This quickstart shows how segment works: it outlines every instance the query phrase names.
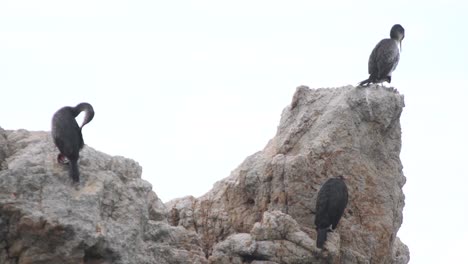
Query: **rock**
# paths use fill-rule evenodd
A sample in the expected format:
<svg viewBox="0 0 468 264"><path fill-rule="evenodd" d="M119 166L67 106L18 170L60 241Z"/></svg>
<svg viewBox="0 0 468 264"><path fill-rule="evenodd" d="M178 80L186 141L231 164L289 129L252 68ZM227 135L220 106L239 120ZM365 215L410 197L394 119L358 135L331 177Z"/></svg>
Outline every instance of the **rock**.
<svg viewBox="0 0 468 264"><path fill-rule="evenodd" d="M4 162L6 158L7 157L9 156L8 143L6 137L5 132L0 126L0 171L2 170L4 166Z"/></svg>
<svg viewBox="0 0 468 264"><path fill-rule="evenodd" d="M234 259L239 263L243 263L254 260L258 263L313 263L319 260L319 251L314 248L314 242L305 232L301 231L297 222L290 216L278 211L265 212L261 222L256 223L249 234L244 233L231 235L225 240L215 245L210 259L210 263L228 263L226 259Z"/></svg>
<svg viewBox="0 0 468 264"><path fill-rule="evenodd" d="M166 203L172 215L170 223L198 233L201 237L203 248L211 263L249 263L256 262L293 263L396 263L406 263L410 255L395 236L402 222L402 211L404 204L403 186L405 181L399 156L401 147L401 132L399 120L404 104L403 96L392 88L372 86L365 88L348 86L336 89L312 89L302 86L297 89L291 104L283 111L276 135L263 150L250 156L226 178L216 183L211 191L199 198L187 197ZM329 235L324 252L315 248L316 233L314 223L315 200L317 192L326 179L340 174L346 176L350 197L350 201L336 232Z"/></svg>
<svg viewBox="0 0 468 264"><path fill-rule="evenodd" d="M10 131L0 130L0 264L40 264L44 263L116 264L237 263L241 264L336 263L409 263L409 250L396 235L401 224L404 199L402 188L405 182L399 157L401 146L401 133L399 119L404 105L403 96L393 89L371 86L366 88L344 87L336 89L310 89L303 86L298 88L291 103L283 112L276 136L260 151L250 156L226 178L216 183L211 191L199 198L188 196L163 204L148 182L141 179L142 168L135 161L122 157L112 157L86 146L82 151L80 160L81 182L74 185L68 174L67 167L56 162L57 151L48 132ZM314 218L316 193L329 176L345 175L348 188L350 201L336 231L329 233L324 250L316 249Z"/></svg>
<svg viewBox="0 0 468 264"><path fill-rule="evenodd" d="M0 159L2 163L0 174L0 263L8 264L73 263L97 264L112 263L207 263L198 235L183 228L169 225L167 219L167 208L152 190L152 186L141 178L142 169L136 162L122 157L112 157L87 147L82 150L80 161L81 181L79 185L73 185L65 166L56 162L57 151L51 139L50 134L45 132L11 131L0 130Z"/></svg>
<svg viewBox="0 0 468 264"><path fill-rule="evenodd" d="M395 241L394 248L394 262L392 263L399 264L404 264L408 263L410 259L410 255L408 246L407 246L401 242L400 238L397 237Z"/></svg>

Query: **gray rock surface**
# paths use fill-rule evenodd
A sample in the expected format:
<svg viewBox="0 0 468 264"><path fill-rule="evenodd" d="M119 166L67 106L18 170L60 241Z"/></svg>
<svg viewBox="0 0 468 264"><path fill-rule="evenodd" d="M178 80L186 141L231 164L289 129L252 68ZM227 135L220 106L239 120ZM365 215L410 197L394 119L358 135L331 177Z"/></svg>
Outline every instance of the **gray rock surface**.
<svg viewBox="0 0 468 264"><path fill-rule="evenodd" d="M166 207L152 190L152 186L141 178L142 169L136 162L122 157L112 157L87 147L82 150L80 161L81 181L80 185L73 185L68 175L66 166L58 164L56 160L57 152L49 134L45 132L11 131L0 130L0 159L1 163L0 180L0 264L18 264L41 263L45 264L80 263L92 264L119 263L207 263L198 235L183 228L168 225Z"/></svg>
<svg viewBox="0 0 468 264"><path fill-rule="evenodd" d="M401 240L397 237L395 242L394 249L393 258L394 256L394 263L397 264L405 264L409 262L410 258L410 254L408 246L407 246L401 242Z"/></svg>
<svg viewBox="0 0 468 264"><path fill-rule="evenodd" d="M401 147L401 132L399 120L404 104L403 96L391 88L378 87L358 88L350 86L336 89L320 89L312 90L306 87L298 88L290 105L283 111L276 135L263 150L250 156L226 178L216 183L211 191L199 198L187 197L167 202L170 214L170 223L196 232L201 236L203 249L210 257L210 263L271 263L406 263L409 259L409 252L396 236L402 221L402 211L404 204L403 186L405 181L399 156ZM327 178L341 174L346 177L350 196L350 201L336 232L330 234L324 251L318 251L315 247L314 211L317 191Z"/></svg>
<svg viewBox="0 0 468 264"><path fill-rule="evenodd" d="M404 104L402 96L392 89L377 87L357 88L349 86L340 88L312 90L306 87L298 88L291 103L283 112L276 136L267 145L263 150L250 156L226 178L216 183L211 191L199 198L183 197L164 204L151 189L151 185L140 178L142 170L137 162L121 157L112 157L86 146L80 154L81 183L75 186L68 176L67 167L56 163L57 152L48 132L6 131L0 128L0 263L9 264L48 263L124 264L157 263L250 263L254 264L307 263L391 263L406 264L409 260L409 250L396 236L402 221L404 196L401 188L405 182L399 157L401 145L401 133L399 119ZM346 176L350 201L337 230L329 234L324 251L315 247L314 209L317 191L326 179L339 174Z"/></svg>

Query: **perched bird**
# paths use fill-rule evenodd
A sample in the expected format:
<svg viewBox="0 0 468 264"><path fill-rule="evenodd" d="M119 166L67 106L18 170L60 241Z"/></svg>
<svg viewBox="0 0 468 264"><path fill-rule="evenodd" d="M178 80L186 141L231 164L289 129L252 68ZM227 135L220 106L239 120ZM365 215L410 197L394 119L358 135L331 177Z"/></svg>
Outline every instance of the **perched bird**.
<svg viewBox="0 0 468 264"><path fill-rule="evenodd" d="M360 86L368 85L371 83L381 83L385 81L389 83L391 82L391 77L392 73L397 66L400 58L401 43L405 36L404 28L401 25L397 24L391 28L390 35L391 38L384 39L379 42L375 47L372 52L369 58L368 65L368 73L370 74L369 78L359 83ZM400 46L400 50L399 51L398 45Z"/></svg>
<svg viewBox="0 0 468 264"><path fill-rule="evenodd" d="M330 231L330 225L332 230L336 229L338 223L343 214L348 202L348 191L342 175L338 177L328 179L319 190L316 202L316 210L315 223L317 231L317 239L316 244L317 248L323 248L325 242L327 238L327 232Z"/></svg>
<svg viewBox="0 0 468 264"><path fill-rule="evenodd" d="M57 161L60 163L66 163L67 158L69 162L69 173L74 182L79 182L79 172L78 165L79 153L84 145L82 134L82 128L93 119L94 115L93 107L88 103L81 103L74 107L67 106L60 109L53 115L52 122L52 137L55 144L60 152L57 157ZM82 111L85 111L85 116L82 125L79 126L75 119Z"/></svg>

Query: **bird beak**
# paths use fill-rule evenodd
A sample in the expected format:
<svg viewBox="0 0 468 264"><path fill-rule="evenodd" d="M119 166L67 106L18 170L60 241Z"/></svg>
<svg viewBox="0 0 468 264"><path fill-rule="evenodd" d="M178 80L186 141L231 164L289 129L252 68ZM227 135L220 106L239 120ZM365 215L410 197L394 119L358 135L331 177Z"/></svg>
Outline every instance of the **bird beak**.
<svg viewBox="0 0 468 264"><path fill-rule="evenodd" d="M87 124L92 120L94 116L94 112L86 111L85 118L84 116L83 122L80 127L80 128L84 128L82 127Z"/></svg>

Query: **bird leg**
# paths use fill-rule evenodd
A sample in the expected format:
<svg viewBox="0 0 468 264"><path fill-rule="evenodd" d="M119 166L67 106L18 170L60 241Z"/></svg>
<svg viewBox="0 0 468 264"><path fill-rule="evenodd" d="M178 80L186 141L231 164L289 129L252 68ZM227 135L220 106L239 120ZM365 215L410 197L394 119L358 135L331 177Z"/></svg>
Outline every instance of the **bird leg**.
<svg viewBox="0 0 468 264"><path fill-rule="evenodd" d="M60 152L57 156L57 162L63 164L68 164L69 162L69 160L61 153Z"/></svg>

